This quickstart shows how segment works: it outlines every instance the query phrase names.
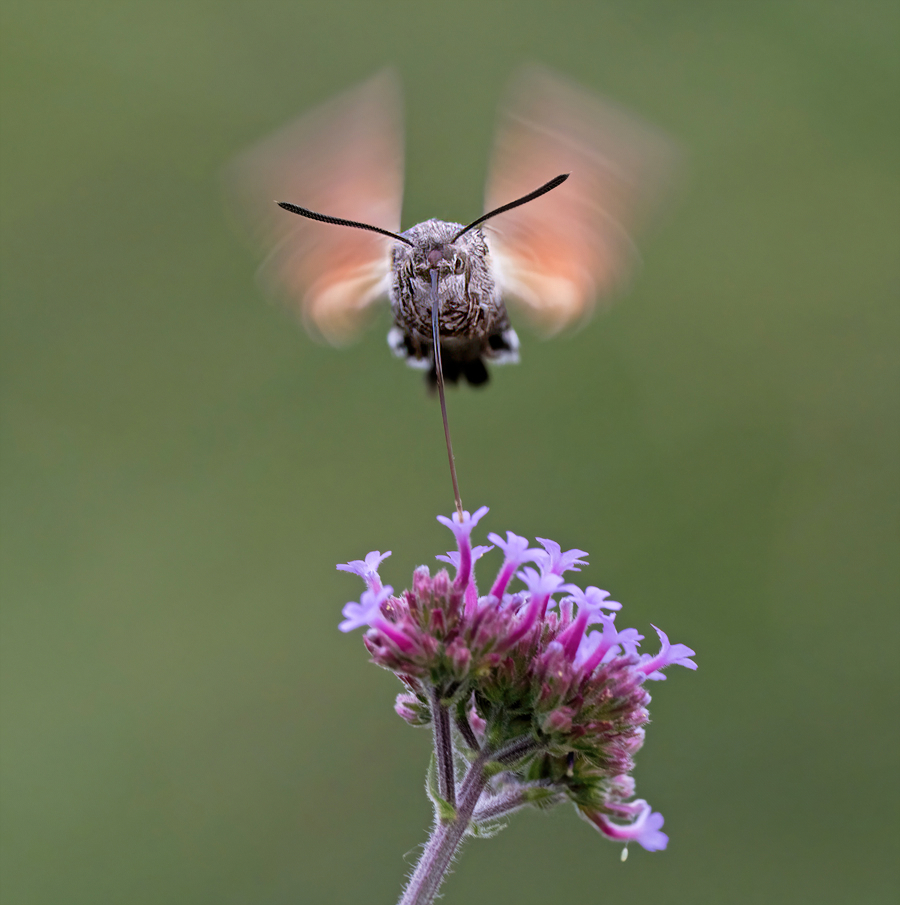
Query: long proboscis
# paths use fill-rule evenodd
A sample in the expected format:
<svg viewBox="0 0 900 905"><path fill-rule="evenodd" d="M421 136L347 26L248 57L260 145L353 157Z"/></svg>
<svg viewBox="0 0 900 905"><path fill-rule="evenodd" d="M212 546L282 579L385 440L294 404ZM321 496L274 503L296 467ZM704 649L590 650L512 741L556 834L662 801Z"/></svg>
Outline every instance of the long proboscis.
<svg viewBox="0 0 900 905"><path fill-rule="evenodd" d="M439 323L440 305L438 287L439 274L436 269L430 269L432 312L432 334L434 350L434 365L443 423L447 451L456 508L461 521L463 517L463 510L455 465L446 406L445 390L442 367Z"/></svg>

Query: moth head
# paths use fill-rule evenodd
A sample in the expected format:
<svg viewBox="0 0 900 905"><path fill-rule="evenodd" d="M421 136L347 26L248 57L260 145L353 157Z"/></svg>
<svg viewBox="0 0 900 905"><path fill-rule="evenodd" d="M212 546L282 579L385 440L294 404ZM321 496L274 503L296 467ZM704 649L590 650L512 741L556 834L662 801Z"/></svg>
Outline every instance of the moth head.
<svg viewBox="0 0 900 905"><path fill-rule="evenodd" d="M424 265L429 269L436 269L441 273L450 273L461 274L466 268L466 258L464 254L450 244L441 243L433 246L426 251Z"/></svg>
<svg viewBox="0 0 900 905"><path fill-rule="evenodd" d="M416 225L402 234L413 244L398 244L393 247L392 261L394 268L404 270L409 277L430 282L430 272L435 270L440 278L471 276L473 272L486 267L487 246L481 230L474 230L458 237L463 225L432 219Z"/></svg>

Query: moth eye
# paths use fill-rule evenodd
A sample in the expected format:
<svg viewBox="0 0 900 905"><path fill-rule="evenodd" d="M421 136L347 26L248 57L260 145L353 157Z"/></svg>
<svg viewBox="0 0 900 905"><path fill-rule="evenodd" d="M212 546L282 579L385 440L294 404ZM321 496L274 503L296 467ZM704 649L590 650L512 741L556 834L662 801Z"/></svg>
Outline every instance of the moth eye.
<svg viewBox="0 0 900 905"><path fill-rule="evenodd" d="M454 262L454 273L459 274L463 272L465 268L465 262L463 258L457 255Z"/></svg>

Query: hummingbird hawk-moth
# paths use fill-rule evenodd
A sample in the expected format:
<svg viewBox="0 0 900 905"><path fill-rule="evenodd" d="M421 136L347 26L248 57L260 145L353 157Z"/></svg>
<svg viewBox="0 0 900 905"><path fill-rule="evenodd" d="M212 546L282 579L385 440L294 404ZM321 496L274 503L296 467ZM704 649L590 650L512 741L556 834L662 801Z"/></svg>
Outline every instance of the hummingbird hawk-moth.
<svg viewBox="0 0 900 905"><path fill-rule="evenodd" d="M514 81L501 111L486 191L485 214L469 225L430 219L399 233L403 182L403 149L399 87L393 72L385 71L297 120L244 153L234 164L232 182L257 244L270 252L262 271L269 285L297 308L309 332L339 346L354 337L376 300L389 298L394 321L387 338L392 351L412 366L428 371L429 380L483 384L489 378L485 363L517 362L520 345L505 308L507 299L519 304L542 333L551 334L582 321L622 281L634 252L629 233L655 195L668 165L670 144L652 128L544 69L530 68Z"/></svg>

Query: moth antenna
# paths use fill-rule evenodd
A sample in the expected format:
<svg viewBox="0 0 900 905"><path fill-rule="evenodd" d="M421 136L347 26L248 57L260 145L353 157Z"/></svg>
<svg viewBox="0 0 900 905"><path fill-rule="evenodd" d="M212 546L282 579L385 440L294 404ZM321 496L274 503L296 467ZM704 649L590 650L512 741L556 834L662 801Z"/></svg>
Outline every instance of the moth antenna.
<svg viewBox="0 0 900 905"><path fill-rule="evenodd" d="M414 243L401 235L376 226L321 214L288 202L276 202L278 206L288 211L316 221L337 225L353 227L378 233L394 239L414 247Z"/></svg>
<svg viewBox="0 0 900 905"><path fill-rule="evenodd" d="M434 362L447 451L456 508L461 523L463 517L463 509L459 489L451 440L446 406L440 347L439 318L438 270L430 269L432 305L432 330L434 350Z"/></svg>
<svg viewBox="0 0 900 905"><path fill-rule="evenodd" d="M559 186L568 179L570 174L561 174L530 193L516 200L501 206L483 215L462 229L451 240L452 244L468 231L495 216L531 201Z"/></svg>

